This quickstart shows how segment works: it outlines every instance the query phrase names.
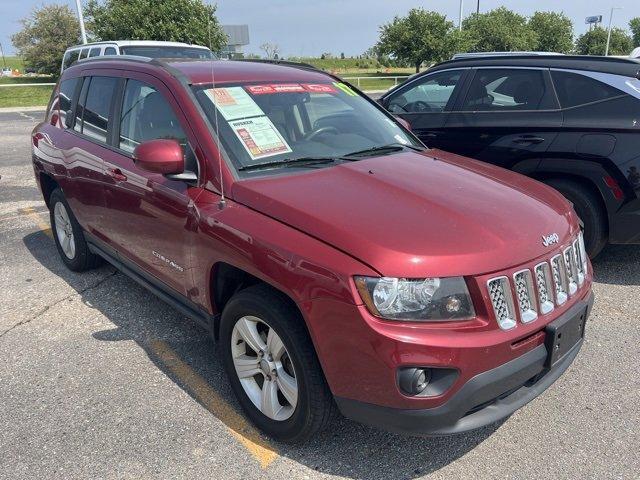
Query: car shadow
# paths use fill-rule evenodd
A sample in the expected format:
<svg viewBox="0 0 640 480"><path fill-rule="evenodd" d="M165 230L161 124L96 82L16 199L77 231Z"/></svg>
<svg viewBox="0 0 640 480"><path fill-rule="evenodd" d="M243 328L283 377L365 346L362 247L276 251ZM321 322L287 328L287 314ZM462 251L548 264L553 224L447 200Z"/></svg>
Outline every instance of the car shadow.
<svg viewBox="0 0 640 480"><path fill-rule="evenodd" d="M602 251L592 262L593 266L595 281L601 283L615 285L622 285L635 286L640 285L640 245L608 245Z"/></svg>
<svg viewBox="0 0 640 480"><path fill-rule="evenodd" d="M94 274L95 280L90 286L81 278L87 275L69 271L63 266L52 241L48 241L41 231L24 236L23 243L36 260L54 274L62 278L80 294L83 303L98 311L112 323L115 327L93 333L94 339L105 342L135 341L146 353L155 366L200 404L238 434L247 435L241 424L219 415L185 379L160 356L154 346L161 342L169 347L179 359L200 377L238 414L242 413L227 380L219 355L218 348L202 329L110 265L103 266ZM500 423L472 432L455 436L426 438L399 436L353 422L338 416L327 429L303 445L289 445L271 441L263 437L250 439L255 443L277 449L278 454L320 472L357 479L372 478L412 479L440 469L464 455L486 439L500 427Z"/></svg>

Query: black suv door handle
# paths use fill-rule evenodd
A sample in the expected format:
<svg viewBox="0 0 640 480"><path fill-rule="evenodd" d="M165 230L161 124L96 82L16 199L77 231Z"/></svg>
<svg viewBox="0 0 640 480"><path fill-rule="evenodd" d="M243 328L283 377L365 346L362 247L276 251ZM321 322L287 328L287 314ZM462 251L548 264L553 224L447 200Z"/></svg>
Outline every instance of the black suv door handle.
<svg viewBox="0 0 640 480"><path fill-rule="evenodd" d="M531 135L524 135L516 138L512 141L513 143L522 144L538 144L544 142L545 140L544 138Z"/></svg>

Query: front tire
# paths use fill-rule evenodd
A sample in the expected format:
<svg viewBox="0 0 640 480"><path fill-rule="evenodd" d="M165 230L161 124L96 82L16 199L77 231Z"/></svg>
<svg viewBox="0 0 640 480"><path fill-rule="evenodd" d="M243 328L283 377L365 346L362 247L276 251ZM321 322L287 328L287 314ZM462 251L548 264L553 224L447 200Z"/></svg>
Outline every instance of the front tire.
<svg viewBox="0 0 640 480"><path fill-rule="evenodd" d="M550 179L546 183L560 192L568 201L572 203L576 213L583 223L584 231L585 248L588 255L592 259L596 257L606 244L608 239L607 228L607 216L599 198L588 188L577 182L565 179Z"/></svg>
<svg viewBox="0 0 640 480"><path fill-rule="evenodd" d="M79 272L94 268L99 265L101 259L90 251L81 227L69 207L62 191L58 188L51 193L49 202L50 212L50 219L53 237L59 254L63 262L70 270Z"/></svg>
<svg viewBox="0 0 640 480"><path fill-rule="evenodd" d="M222 315L220 327L220 340L224 366L235 394L245 413L256 426L275 439L292 443L304 442L327 425L332 415L333 401L312 344L300 314L283 295L264 285L257 285L241 291L232 297L225 307Z"/></svg>

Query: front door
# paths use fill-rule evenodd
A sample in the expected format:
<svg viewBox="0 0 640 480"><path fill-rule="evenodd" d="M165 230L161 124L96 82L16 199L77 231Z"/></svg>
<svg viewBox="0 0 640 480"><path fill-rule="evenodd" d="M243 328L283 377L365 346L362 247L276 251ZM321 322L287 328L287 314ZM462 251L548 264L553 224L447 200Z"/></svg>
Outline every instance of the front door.
<svg viewBox="0 0 640 480"><path fill-rule="evenodd" d="M384 102L385 107L393 114L406 120L410 125L413 133L427 146L433 148L442 148L443 130L449 110L462 86L466 69L455 69L428 74L409 82L403 87L392 93Z"/></svg>
<svg viewBox="0 0 640 480"><path fill-rule="evenodd" d="M195 229L195 209L193 200L200 190L182 181L173 180L160 174L146 171L138 167L133 160L133 152L136 146L143 142L161 138L175 138L184 148L186 169L198 173L197 162L182 125L178 118L182 117L173 97L166 87L152 77L137 73L135 78L129 78L124 85L121 101L116 108L116 125L114 135L115 151L105 159L105 169L108 182L105 189L106 225L109 232L109 240L123 261L140 269L185 296L190 288L189 268L191 263L189 255L192 236Z"/></svg>

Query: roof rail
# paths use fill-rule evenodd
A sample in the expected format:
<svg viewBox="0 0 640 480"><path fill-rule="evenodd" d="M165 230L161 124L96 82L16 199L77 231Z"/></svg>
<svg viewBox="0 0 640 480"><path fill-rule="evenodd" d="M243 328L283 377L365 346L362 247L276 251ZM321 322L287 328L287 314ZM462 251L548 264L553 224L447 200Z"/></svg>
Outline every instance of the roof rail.
<svg viewBox="0 0 640 480"><path fill-rule="evenodd" d="M131 55L99 55L101 56L88 57L80 59L76 61L71 64L82 64L91 62L96 61L122 61L120 60L148 63L152 62L154 59L150 57Z"/></svg>
<svg viewBox="0 0 640 480"><path fill-rule="evenodd" d="M307 69L317 70L321 71L322 70L310 64L277 59L257 59L244 58L240 59L234 59L230 61L250 62L271 64L288 66Z"/></svg>

